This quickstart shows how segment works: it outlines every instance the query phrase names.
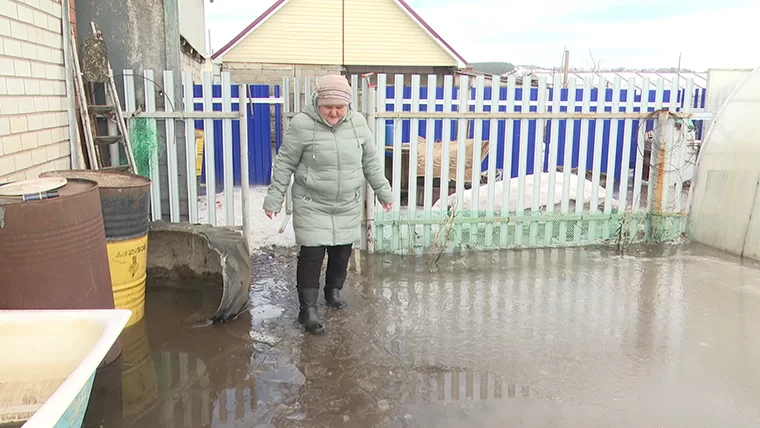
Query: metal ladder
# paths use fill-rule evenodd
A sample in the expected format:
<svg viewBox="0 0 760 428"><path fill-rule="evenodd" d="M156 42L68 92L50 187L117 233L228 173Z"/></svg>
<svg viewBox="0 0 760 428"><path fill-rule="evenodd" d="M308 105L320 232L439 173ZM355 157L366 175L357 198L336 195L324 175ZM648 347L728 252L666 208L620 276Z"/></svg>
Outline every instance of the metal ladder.
<svg viewBox="0 0 760 428"><path fill-rule="evenodd" d="M128 129L121 110L121 105L115 85L110 61L106 59L108 74L105 84L105 91L106 105L91 104L89 100L93 96L92 91L87 91L79 60L78 52L72 28L72 48L75 77L75 87L88 157L90 169L95 170L112 170L136 173L135 161ZM97 117L103 117L111 122L115 122L118 133L114 135L98 135ZM110 165L105 165L103 161L103 150L108 146L111 159ZM124 165L120 164L119 147L123 147L128 164ZM102 40L102 33L98 32L93 21L91 25L93 37Z"/></svg>

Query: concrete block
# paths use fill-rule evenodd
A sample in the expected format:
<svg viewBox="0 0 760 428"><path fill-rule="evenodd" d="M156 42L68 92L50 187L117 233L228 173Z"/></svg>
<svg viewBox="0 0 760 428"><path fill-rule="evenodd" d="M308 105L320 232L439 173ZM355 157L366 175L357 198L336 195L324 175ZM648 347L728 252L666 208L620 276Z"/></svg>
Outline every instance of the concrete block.
<svg viewBox="0 0 760 428"><path fill-rule="evenodd" d="M40 87L40 91L42 94L49 95L54 95L55 88L54 87L54 81L46 80L41 80L39 81Z"/></svg>
<svg viewBox="0 0 760 428"><path fill-rule="evenodd" d="M18 40L7 38L3 38L4 52L5 57L17 58L21 58L23 56L22 49L22 43Z"/></svg>
<svg viewBox="0 0 760 428"><path fill-rule="evenodd" d="M70 141L66 140L57 144L58 152L58 156L61 157L66 157L70 156L71 152L69 142Z"/></svg>
<svg viewBox="0 0 760 428"><path fill-rule="evenodd" d="M9 36L11 35L10 24L10 19L6 17L0 16L0 36ZM0 0L1 4L2 0Z"/></svg>
<svg viewBox="0 0 760 428"><path fill-rule="evenodd" d="M19 135L11 135L3 138L2 143L4 155L10 155L21 151L22 147L21 136Z"/></svg>
<svg viewBox="0 0 760 428"><path fill-rule="evenodd" d="M18 20L25 23L30 24L34 24L34 10L31 8L23 4L19 4L17 7Z"/></svg>
<svg viewBox="0 0 760 428"><path fill-rule="evenodd" d="M51 58L50 62L61 65L65 64L64 63L64 54L62 48L54 48L50 50L51 56Z"/></svg>
<svg viewBox="0 0 760 428"><path fill-rule="evenodd" d="M60 125L59 124L57 120L56 113L45 113L41 115L43 124L42 129L45 129L54 128Z"/></svg>
<svg viewBox="0 0 760 428"><path fill-rule="evenodd" d="M33 165L32 161L31 152L26 151L22 151L14 154L14 159L16 166L16 170L19 171L27 168Z"/></svg>
<svg viewBox="0 0 760 428"><path fill-rule="evenodd" d="M3 115L14 115L19 113L18 105L12 98L6 97L0 97L0 109L3 113ZM10 81L7 82L10 84Z"/></svg>
<svg viewBox="0 0 760 428"><path fill-rule="evenodd" d="M16 168L14 158L11 156L5 155L0 157L0 176L10 173L15 172Z"/></svg>
<svg viewBox="0 0 760 428"><path fill-rule="evenodd" d="M38 9L46 13L47 14L52 15L52 9L54 5L55 4L51 1L47 0L40 0Z"/></svg>
<svg viewBox="0 0 760 428"><path fill-rule="evenodd" d="M28 130L39 130L45 128L42 114L33 114L26 117L28 124Z"/></svg>
<svg viewBox="0 0 760 428"><path fill-rule="evenodd" d="M10 135L11 131L10 130L10 118L6 116L7 117L0 116L0 136ZM0 154L2 154L2 145L0 145Z"/></svg>
<svg viewBox="0 0 760 428"><path fill-rule="evenodd" d="M28 27L28 32L29 36L28 40L36 44L43 45L45 40L44 35L47 32L30 24Z"/></svg>
<svg viewBox="0 0 760 428"><path fill-rule="evenodd" d="M38 139L38 145L42 147L43 146L48 146L52 144L53 144L52 134L52 130L42 130L37 133Z"/></svg>
<svg viewBox="0 0 760 428"><path fill-rule="evenodd" d="M7 95L7 87L6 78L0 77L0 95Z"/></svg>
<svg viewBox="0 0 760 428"><path fill-rule="evenodd" d="M39 9L40 11L40 0L24 0L24 4L25 3L32 8L38 11Z"/></svg>
<svg viewBox="0 0 760 428"><path fill-rule="evenodd" d="M32 62L31 65L31 69L32 77L44 79L46 76L46 65L43 63L36 62Z"/></svg>
<svg viewBox="0 0 760 428"><path fill-rule="evenodd" d="M39 80L35 79L26 79L24 82L24 92L26 96L32 95L36 95L40 94L40 84Z"/></svg>
<svg viewBox="0 0 760 428"><path fill-rule="evenodd" d="M261 64L262 70L265 71L277 71L290 72L294 71L294 65L288 64Z"/></svg>
<svg viewBox="0 0 760 428"><path fill-rule="evenodd" d="M46 66L46 78L54 80L65 80L65 74L64 67L59 65L54 64L50 64Z"/></svg>
<svg viewBox="0 0 760 428"><path fill-rule="evenodd" d="M17 167L15 172L7 176L7 182L12 182L24 180L26 179L25 174L23 171L18 171L21 169Z"/></svg>
<svg viewBox="0 0 760 428"><path fill-rule="evenodd" d="M66 94L65 81L52 81L53 92L50 94L60 96L65 96Z"/></svg>
<svg viewBox="0 0 760 428"><path fill-rule="evenodd" d="M18 19L17 5L14 1L8 0L0 0L0 15L13 19Z"/></svg>
<svg viewBox="0 0 760 428"><path fill-rule="evenodd" d="M39 59L38 52L38 46L32 43L22 42L21 45L21 57L26 59L37 60ZM46 49L46 48L39 46L40 49Z"/></svg>
<svg viewBox="0 0 760 428"><path fill-rule="evenodd" d="M36 56L36 60L42 62L52 62L52 49L44 46L37 46Z"/></svg>
<svg viewBox="0 0 760 428"><path fill-rule="evenodd" d="M33 113L39 110L35 109L34 98L26 96L23 96L14 98L17 102L18 110L20 114L26 114Z"/></svg>
<svg viewBox="0 0 760 428"><path fill-rule="evenodd" d="M40 165L35 165L25 171L25 177L27 180L31 179L35 179L39 177L39 176L42 172L42 169Z"/></svg>
<svg viewBox="0 0 760 428"><path fill-rule="evenodd" d="M14 60L14 66L15 76L20 77L31 77L32 73L31 72L31 62L27 60L22 60Z"/></svg>
<svg viewBox="0 0 760 428"><path fill-rule="evenodd" d="M28 40L28 25L20 21L11 20L11 36L16 39L23 40Z"/></svg>
<svg viewBox="0 0 760 428"><path fill-rule="evenodd" d="M47 29L52 32L60 32L61 30L60 8L60 4L57 8L58 10L58 17L50 16L48 16L48 18ZM52 13L56 12L51 10Z"/></svg>
<svg viewBox="0 0 760 428"><path fill-rule="evenodd" d="M38 148L31 151L32 161L33 165L40 165L46 162L47 162L48 158L47 157L46 150L43 146L43 148Z"/></svg>
<svg viewBox="0 0 760 428"><path fill-rule="evenodd" d="M38 148L38 136L36 132L26 132L21 135L22 146L23 150L30 150ZM34 163L40 163L39 161ZM44 159L47 160L47 158Z"/></svg>
<svg viewBox="0 0 760 428"><path fill-rule="evenodd" d="M28 126L28 118L25 116L14 116L10 118L10 125L11 133L14 134L25 132L29 129Z"/></svg>
<svg viewBox="0 0 760 428"><path fill-rule="evenodd" d="M55 161L54 162L54 166L55 170L70 169L71 164L70 157L64 157L66 158L61 158Z"/></svg>
<svg viewBox="0 0 760 428"><path fill-rule="evenodd" d="M51 48L61 48L63 41L61 35L52 32L40 30L43 36L43 44Z"/></svg>
<svg viewBox="0 0 760 428"><path fill-rule="evenodd" d="M0 76L15 76L15 72L14 63L12 59L8 58L4 58L0 57Z"/></svg>
<svg viewBox="0 0 760 428"><path fill-rule="evenodd" d="M68 126L63 126L65 127L60 127L50 130L53 143L57 143L63 141L68 141Z"/></svg>
<svg viewBox="0 0 760 428"><path fill-rule="evenodd" d="M51 14L56 18L59 23L62 17L62 5L60 1L52 1L51 4ZM41 2L46 0L40 0Z"/></svg>
<svg viewBox="0 0 760 428"><path fill-rule="evenodd" d="M50 110L49 98L45 96L39 96L32 99L33 103L34 111L41 112L45 112Z"/></svg>
<svg viewBox="0 0 760 428"><path fill-rule="evenodd" d="M41 145L39 146L43 147L46 153L46 158L49 160L54 160L59 158L60 154L58 145L47 145L45 146ZM48 134L49 136L49 131Z"/></svg>
<svg viewBox="0 0 760 428"><path fill-rule="evenodd" d="M47 15L41 11L39 10L35 10L34 13L34 25L39 28L47 28Z"/></svg>
<svg viewBox="0 0 760 428"><path fill-rule="evenodd" d="M24 80L20 78L6 78L6 90L8 95L24 95ZM18 112L18 105L13 108ZM2 111L5 113L5 110Z"/></svg>

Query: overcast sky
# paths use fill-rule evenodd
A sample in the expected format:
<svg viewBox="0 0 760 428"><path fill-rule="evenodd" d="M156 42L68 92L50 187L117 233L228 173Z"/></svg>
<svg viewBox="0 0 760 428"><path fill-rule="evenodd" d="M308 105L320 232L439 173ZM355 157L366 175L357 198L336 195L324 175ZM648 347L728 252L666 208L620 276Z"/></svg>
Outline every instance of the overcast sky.
<svg viewBox="0 0 760 428"><path fill-rule="evenodd" d="M571 66L579 67L590 66L592 56L606 68L623 67L677 67L679 53L683 53L682 67L702 71L711 68L753 68L760 65L760 0L671 0L666 2L651 0L471 0L467 6L463 0L406 0L450 45L469 62L492 61L506 61L518 64L533 64L545 67L560 66L564 46L571 50ZM211 46L216 50L226 43L272 4L274 0L216 0L206 4L206 24L211 33Z"/></svg>

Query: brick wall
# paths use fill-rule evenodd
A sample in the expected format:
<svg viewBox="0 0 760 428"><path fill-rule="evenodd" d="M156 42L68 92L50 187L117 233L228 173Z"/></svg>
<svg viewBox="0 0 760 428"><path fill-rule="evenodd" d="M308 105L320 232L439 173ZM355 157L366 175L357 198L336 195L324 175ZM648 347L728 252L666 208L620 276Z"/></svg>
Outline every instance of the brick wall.
<svg viewBox="0 0 760 428"><path fill-rule="evenodd" d="M61 17L62 11L60 0L0 0L0 183L28 178L35 178L42 172L57 169L66 169L70 167L70 153L68 137L67 101L66 97Z"/></svg>

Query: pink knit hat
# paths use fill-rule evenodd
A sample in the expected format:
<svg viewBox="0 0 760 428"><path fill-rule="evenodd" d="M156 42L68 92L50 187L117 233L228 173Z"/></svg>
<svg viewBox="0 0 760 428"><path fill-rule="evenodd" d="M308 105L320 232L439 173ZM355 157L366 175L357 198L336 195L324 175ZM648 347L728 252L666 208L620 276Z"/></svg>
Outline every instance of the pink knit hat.
<svg viewBox="0 0 760 428"><path fill-rule="evenodd" d="M321 78L317 88L317 103L319 106L328 105L348 105L352 100L352 90L346 78L340 75L329 75L321 77Z"/></svg>

